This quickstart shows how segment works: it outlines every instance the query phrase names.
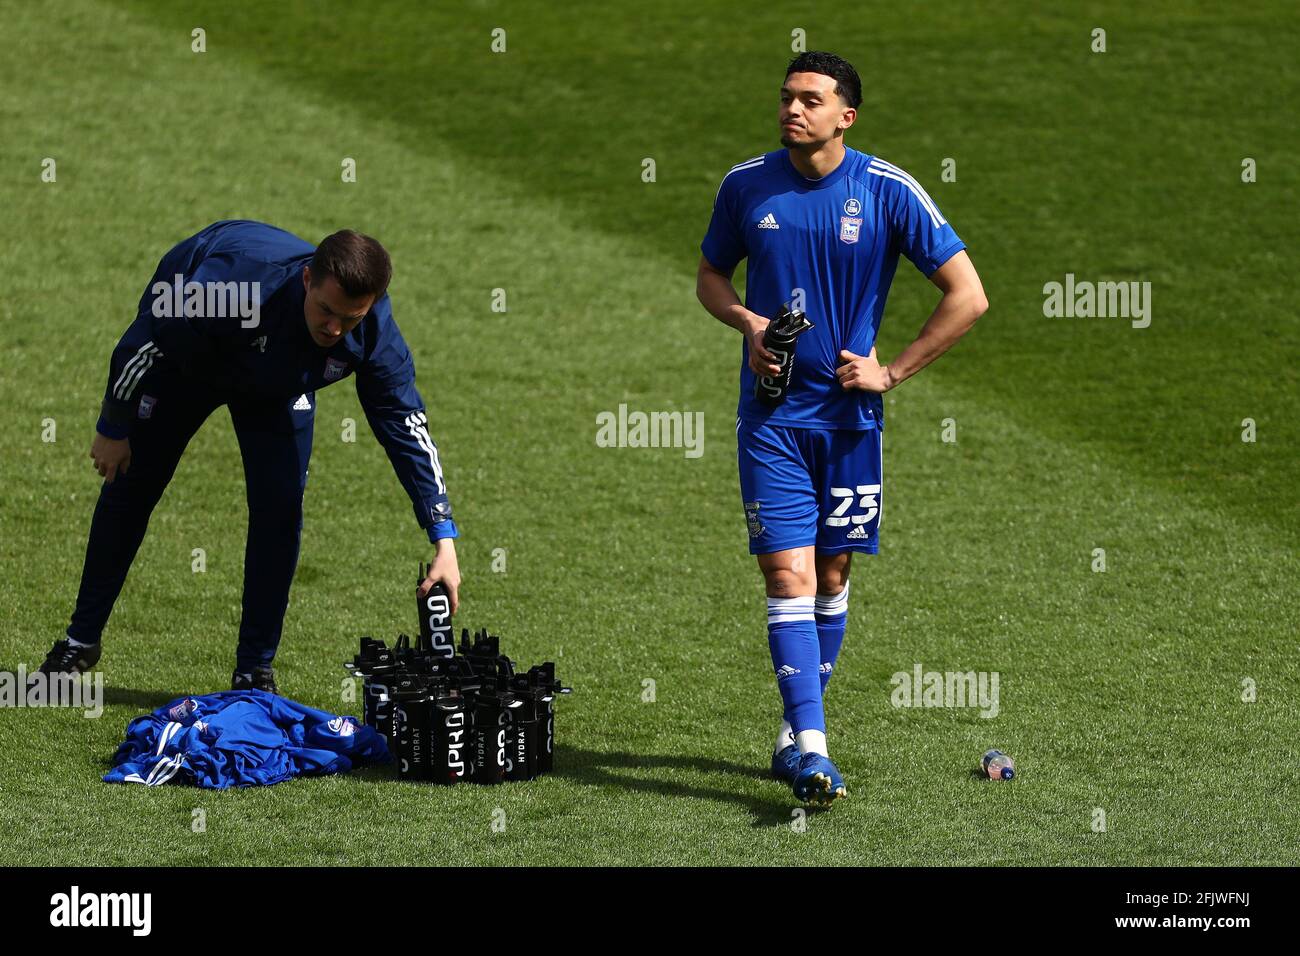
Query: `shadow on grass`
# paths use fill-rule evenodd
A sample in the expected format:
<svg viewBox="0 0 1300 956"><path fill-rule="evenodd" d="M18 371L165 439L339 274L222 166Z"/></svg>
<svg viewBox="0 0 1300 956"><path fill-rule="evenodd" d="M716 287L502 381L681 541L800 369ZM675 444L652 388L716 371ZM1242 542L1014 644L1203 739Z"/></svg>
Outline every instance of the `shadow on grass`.
<svg viewBox="0 0 1300 956"><path fill-rule="evenodd" d="M182 695L169 691L132 689L111 686L105 678L102 703L106 705L126 705L150 711ZM29 680L37 673L38 665L32 665L25 670ZM8 668L0 667L0 671L12 674L18 674L17 666Z"/></svg>
<svg viewBox="0 0 1300 956"><path fill-rule="evenodd" d="M141 709L142 713L153 710L181 696L173 691L149 690L104 686L104 705L126 705Z"/></svg>
<svg viewBox="0 0 1300 956"><path fill-rule="evenodd" d="M548 776L591 787L611 787L654 794L662 797L703 799L736 805L751 813L753 827L776 827L789 825L793 808L801 805L794 800L787 785L772 779L762 768L695 756L642 754L595 751L561 745L556 748L555 768ZM346 775L355 783L363 785L399 784L393 768L391 764L359 768ZM683 771L703 774L719 781L716 786L682 783L671 780L662 771ZM743 784L759 780L770 792L760 797L745 793ZM622 772L660 771L647 779ZM825 808L805 806L808 813L822 812ZM526 782L502 784L506 787L527 786Z"/></svg>
<svg viewBox="0 0 1300 956"><path fill-rule="evenodd" d="M584 785L601 787L608 786L656 794L660 796L701 799L738 805L751 813L754 827L785 826L790 822L792 809L797 805L784 782L773 780L765 768L696 756L594 751L565 745L556 745L554 776ZM640 772L669 770L695 772L719 779L719 786L704 786L671 781L659 773L645 779L618 772L623 770ZM755 797L727 785L729 778L736 778L737 785L742 781L761 781L771 788L771 796Z"/></svg>

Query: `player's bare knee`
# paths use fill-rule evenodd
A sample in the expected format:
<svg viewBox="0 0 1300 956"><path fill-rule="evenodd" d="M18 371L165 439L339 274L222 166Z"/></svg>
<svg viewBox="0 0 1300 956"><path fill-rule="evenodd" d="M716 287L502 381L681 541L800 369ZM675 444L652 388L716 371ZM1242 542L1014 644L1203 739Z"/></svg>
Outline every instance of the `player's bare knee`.
<svg viewBox="0 0 1300 956"><path fill-rule="evenodd" d="M851 563L851 551L838 554L828 555L819 555L817 561L817 593L826 596L835 596L842 592L848 582Z"/></svg>
<svg viewBox="0 0 1300 956"><path fill-rule="evenodd" d="M805 596L811 596L813 592L813 582L810 576L790 569L781 568L765 571L766 590L769 597L776 597L783 598Z"/></svg>
<svg viewBox="0 0 1300 956"><path fill-rule="evenodd" d="M829 596L835 596L842 592L848 581L848 572L846 567L819 571L817 579L817 594Z"/></svg>

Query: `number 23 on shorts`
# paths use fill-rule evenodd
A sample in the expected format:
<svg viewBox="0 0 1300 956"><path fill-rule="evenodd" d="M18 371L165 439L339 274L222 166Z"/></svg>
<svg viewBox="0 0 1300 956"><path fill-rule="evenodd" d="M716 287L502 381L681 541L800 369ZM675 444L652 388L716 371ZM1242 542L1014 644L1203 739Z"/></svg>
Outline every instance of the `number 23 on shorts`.
<svg viewBox="0 0 1300 956"><path fill-rule="evenodd" d="M878 483L871 485L857 485L853 488L834 487L830 488L830 495L837 500L837 508L824 520L827 527L839 527L870 524L879 514L879 496L881 487ZM858 509L850 513L856 499Z"/></svg>

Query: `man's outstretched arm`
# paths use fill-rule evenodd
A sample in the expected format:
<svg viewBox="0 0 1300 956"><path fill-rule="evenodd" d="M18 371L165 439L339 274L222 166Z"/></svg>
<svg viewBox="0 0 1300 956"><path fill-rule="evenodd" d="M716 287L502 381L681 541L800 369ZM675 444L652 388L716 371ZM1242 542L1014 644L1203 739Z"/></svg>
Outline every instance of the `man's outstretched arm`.
<svg viewBox="0 0 1300 956"><path fill-rule="evenodd" d="M915 339L890 363L881 366L873 355L859 356L845 350L840 357L844 364L836 372L842 387L884 392L904 381L945 353L969 330L988 307L981 281L966 251L962 249L930 275L930 279L944 295Z"/></svg>
<svg viewBox="0 0 1300 956"><path fill-rule="evenodd" d="M411 500L417 520L436 548L436 555L419 593L424 594L436 582L442 582L448 589L453 615L457 610L460 575L454 541L458 535L437 449L429 432L427 414L423 400L415 386L413 365L407 359L404 372L395 377L385 375L385 369L358 371L357 393L370 426L389 458L398 479Z"/></svg>

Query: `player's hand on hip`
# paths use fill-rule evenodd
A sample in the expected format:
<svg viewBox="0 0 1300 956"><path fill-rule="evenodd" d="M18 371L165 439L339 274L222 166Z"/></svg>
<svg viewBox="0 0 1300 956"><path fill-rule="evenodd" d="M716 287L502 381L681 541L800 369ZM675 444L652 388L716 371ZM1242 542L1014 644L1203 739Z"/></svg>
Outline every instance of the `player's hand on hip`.
<svg viewBox="0 0 1300 956"><path fill-rule="evenodd" d="M773 354L763 346L763 335L770 321L760 316L754 315L750 325L745 329L744 334L748 347L748 360L751 371L757 376L776 376L780 371L779 363Z"/></svg>
<svg viewBox="0 0 1300 956"><path fill-rule="evenodd" d="M119 473L124 474L128 471L131 458L129 439L112 439L96 432L89 455L94 461L94 465L99 474L111 484Z"/></svg>
<svg viewBox="0 0 1300 956"><path fill-rule="evenodd" d="M868 356L861 356L846 350L840 350L840 360L845 363L836 370L837 378L842 388L881 392L889 390L896 383L888 367L880 365L876 357L874 345Z"/></svg>
<svg viewBox="0 0 1300 956"><path fill-rule="evenodd" d="M426 577L419 587L419 596L424 597L435 583L441 582L447 589L452 615L458 611L458 591L461 581L454 541L452 538L442 538L437 543L437 551Z"/></svg>

